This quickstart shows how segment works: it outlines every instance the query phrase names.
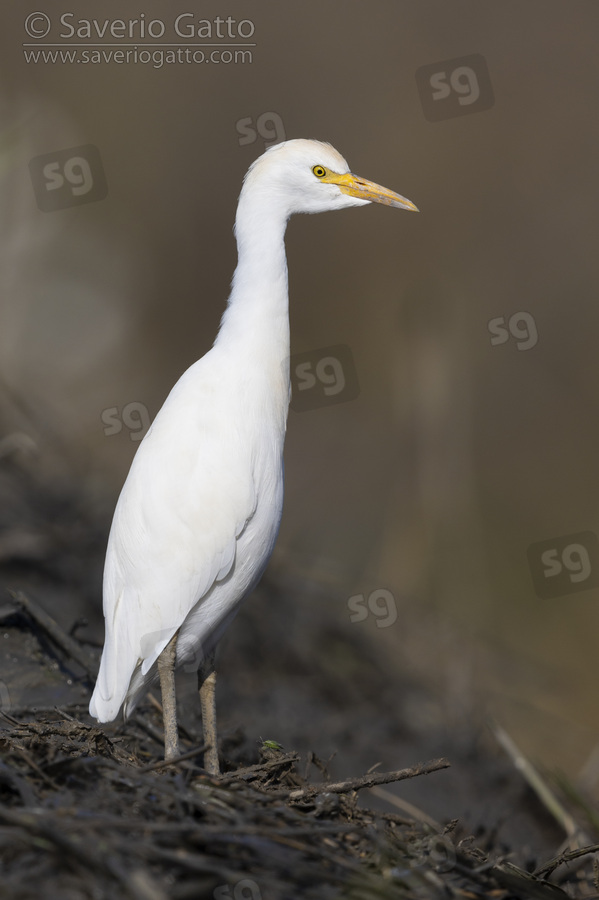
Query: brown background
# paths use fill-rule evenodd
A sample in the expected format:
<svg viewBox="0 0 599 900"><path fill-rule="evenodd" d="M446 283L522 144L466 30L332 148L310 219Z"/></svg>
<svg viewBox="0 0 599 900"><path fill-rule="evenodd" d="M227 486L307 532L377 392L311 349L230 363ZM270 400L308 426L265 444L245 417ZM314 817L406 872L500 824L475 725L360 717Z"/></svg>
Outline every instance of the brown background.
<svg viewBox="0 0 599 900"><path fill-rule="evenodd" d="M477 707L499 719L533 757L578 773L596 745L599 722L597 687L598 589L541 600L533 589L526 549L536 542L597 529L599 513L599 305L597 301L597 34L599 7L591 2L376 2L171 4L146 1L145 16L172 22L178 12L253 20L255 45L250 65L26 65L23 56L25 6L16 3L2 13L0 72L1 311L0 376L5 386L1 424L6 435L23 430L38 444L39 467L63 467L100 508L111 509L137 444L126 429L106 437L101 412L136 401L153 416L180 373L210 347L236 260L231 227L243 173L266 144L262 137L240 146L239 121L272 112L287 138L312 137L332 142L356 172L405 194L421 208L419 215L378 207L292 220L288 235L293 355L341 344L350 348L361 388L357 400L290 414L286 454L286 508L273 567L329 586L337 599L328 611L341 629L363 629L391 680L397 663L429 678L446 713ZM86 144L98 146L109 186L107 199L52 213L39 211L27 165L35 156ZM474 54L485 57L495 99L490 109L434 122L426 120L415 80L418 68ZM525 311L535 319L537 346L521 353L514 339L493 347L488 320ZM392 592L398 615L394 624L380 629L374 615L352 624L347 599L381 588ZM134 18L120 3L79 4L75 18ZM67 9L47 2L41 7L54 20ZM92 614L101 634L99 585ZM28 404L30 416L18 411L17 397Z"/></svg>

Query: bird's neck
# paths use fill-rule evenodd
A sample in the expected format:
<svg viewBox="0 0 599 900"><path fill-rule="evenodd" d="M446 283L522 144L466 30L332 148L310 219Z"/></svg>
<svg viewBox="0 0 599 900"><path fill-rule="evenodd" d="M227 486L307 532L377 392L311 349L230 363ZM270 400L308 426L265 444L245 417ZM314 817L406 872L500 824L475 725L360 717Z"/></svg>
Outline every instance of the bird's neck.
<svg viewBox="0 0 599 900"><path fill-rule="evenodd" d="M289 323L287 267L284 240L287 217L246 197L242 190L236 218L235 227L238 249L238 263L233 277L231 293L222 320L217 342L233 342L257 364L263 363L285 364L289 356Z"/></svg>

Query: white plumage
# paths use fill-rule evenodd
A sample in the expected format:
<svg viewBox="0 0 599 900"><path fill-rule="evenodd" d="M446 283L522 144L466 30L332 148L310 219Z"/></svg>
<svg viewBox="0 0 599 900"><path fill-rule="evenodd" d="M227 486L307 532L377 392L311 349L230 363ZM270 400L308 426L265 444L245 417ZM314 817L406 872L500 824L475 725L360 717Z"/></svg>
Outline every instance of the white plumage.
<svg viewBox="0 0 599 900"><path fill-rule="evenodd" d="M350 174L346 161L329 145L315 141L293 140L272 147L252 164L243 183L235 224L239 258L228 303L213 349L186 371L173 388L138 449L116 507L107 549L104 578L105 643L97 682L90 704L90 714L102 722L114 720L122 706L127 716L155 675L157 659L176 633L176 664L196 669L212 651L242 602L260 577L272 551L279 526L283 497L283 446L289 400L289 330L287 273L284 236L288 216L297 212L313 213L376 201L415 210L414 205L403 197Z"/></svg>

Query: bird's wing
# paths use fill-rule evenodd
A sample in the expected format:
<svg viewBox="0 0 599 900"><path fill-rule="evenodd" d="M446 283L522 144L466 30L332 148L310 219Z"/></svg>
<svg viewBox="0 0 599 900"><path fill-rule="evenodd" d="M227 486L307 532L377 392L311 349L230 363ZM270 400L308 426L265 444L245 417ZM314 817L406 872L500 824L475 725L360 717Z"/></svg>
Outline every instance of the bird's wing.
<svg viewBox="0 0 599 900"><path fill-rule="evenodd" d="M257 495L252 470L252 448L237 427L237 407L221 384L205 377L205 356L179 380L139 447L117 505L108 544L104 580L105 645L94 699L95 715L115 718L122 703L135 667L142 660L142 674L146 673L195 604L208 592L214 583L225 578L234 564L237 540L256 510Z"/></svg>

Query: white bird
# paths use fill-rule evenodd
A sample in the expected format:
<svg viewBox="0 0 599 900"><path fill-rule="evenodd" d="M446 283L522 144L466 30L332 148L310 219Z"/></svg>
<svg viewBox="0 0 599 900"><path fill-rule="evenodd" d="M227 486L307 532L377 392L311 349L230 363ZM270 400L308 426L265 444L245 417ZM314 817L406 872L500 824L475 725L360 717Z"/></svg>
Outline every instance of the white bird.
<svg viewBox="0 0 599 900"><path fill-rule="evenodd" d="M216 740L214 650L221 636L260 577L271 554L279 528L283 499L283 446L290 395L288 285L284 237L288 218L295 213L315 213L376 202L416 211L412 202L385 188L351 174L344 158L330 144L309 140L291 140L271 147L251 165L244 180L234 223L239 257L228 302L214 346L184 373L172 389L137 451L115 509L105 560L103 598L106 633L98 678L89 708L91 715L103 723L115 719L122 707L127 717L158 672L162 688L166 760L179 756L174 679L175 666L198 671L206 751L205 766L211 773L219 772Z"/></svg>

